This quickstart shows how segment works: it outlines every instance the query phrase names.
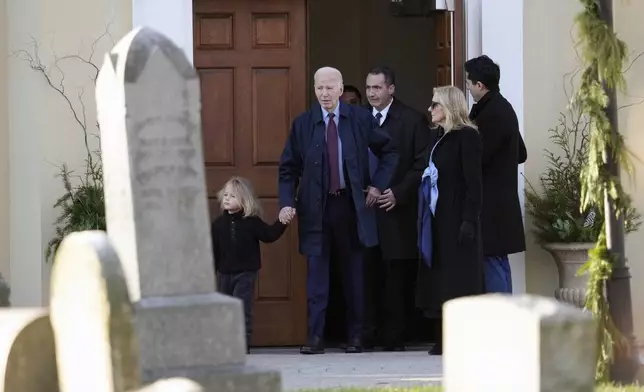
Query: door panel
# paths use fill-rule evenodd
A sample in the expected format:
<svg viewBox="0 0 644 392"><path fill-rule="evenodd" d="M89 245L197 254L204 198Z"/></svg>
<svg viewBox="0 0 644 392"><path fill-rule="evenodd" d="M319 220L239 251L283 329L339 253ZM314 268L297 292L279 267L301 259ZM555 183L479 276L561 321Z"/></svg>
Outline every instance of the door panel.
<svg viewBox="0 0 644 392"><path fill-rule="evenodd" d="M436 40L435 45L436 67L436 85L441 86L452 85L452 60L451 13L447 11L443 12L438 12L433 15Z"/></svg>
<svg viewBox="0 0 644 392"><path fill-rule="evenodd" d="M464 28L464 13L463 0L455 0L455 8L454 12L445 11L433 13L433 18L435 29L436 41L434 46L434 50L437 61L436 76L436 86L454 85L464 90L465 86L464 72L463 68L465 51Z"/></svg>
<svg viewBox="0 0 644 392"><path fill-rule="evenodd" d="M277 197L278 163L293 117L305 110L306 92L306 0L194 0L194 20L195 66L201 76L204 153L211 212L213 217L220 213L215 199L217 190L234 174L250 179L262 203L265 221L272 222L276 219L279 207ZM262 267L257 284L255 295L253 345L267 346L302 344L306 339L306 265L297 250L297 227L295 222L277 243L262 245Z"/></svg>

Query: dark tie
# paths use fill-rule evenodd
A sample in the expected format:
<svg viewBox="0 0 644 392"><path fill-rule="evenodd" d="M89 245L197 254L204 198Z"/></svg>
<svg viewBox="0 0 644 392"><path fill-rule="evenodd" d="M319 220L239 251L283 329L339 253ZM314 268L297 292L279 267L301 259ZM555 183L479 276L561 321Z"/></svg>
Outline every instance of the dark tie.
<svg viewBox="0 0 644 392"><path fill-rule="evenodd" d="M338 133L334 118L334 113L329 113L329 118L327 130L327 136L326 141L328 158L328 162L330 174L330 185L329 192L333 193L337 192L340 188L339 164L338 161Z"/></svg>
<svg viewBox="0 0 644 392"><path fill-rule="evenodd" d="M376 121L377 119L378 126L382 125L381 124L380 121L383 116L381 112L378 112L375 116Z"/></svg>
<svg viewBox="0 0 644 392"><path fill-rule="evenodd" d="M369 148L369 162L370 176L372 180L377 169L379 161L377 157L373 154L373 153ZM380 121L382 117L382 113L378 112L375 116L375 118L379 126L380 126Z"/></svg>

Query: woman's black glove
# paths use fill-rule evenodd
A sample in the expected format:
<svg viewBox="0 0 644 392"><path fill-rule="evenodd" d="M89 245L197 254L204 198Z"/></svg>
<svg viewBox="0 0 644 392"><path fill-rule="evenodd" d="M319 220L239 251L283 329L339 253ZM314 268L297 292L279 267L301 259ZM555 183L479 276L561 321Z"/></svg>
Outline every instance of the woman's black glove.
<svg viewBox="0 0 644 392"><path fill-rule="evenodd" d="M475 234L475 227L473 223L468 221L463 221L460 227L458 238L458 244L465 245L470 244L474 242Z"/></svg>

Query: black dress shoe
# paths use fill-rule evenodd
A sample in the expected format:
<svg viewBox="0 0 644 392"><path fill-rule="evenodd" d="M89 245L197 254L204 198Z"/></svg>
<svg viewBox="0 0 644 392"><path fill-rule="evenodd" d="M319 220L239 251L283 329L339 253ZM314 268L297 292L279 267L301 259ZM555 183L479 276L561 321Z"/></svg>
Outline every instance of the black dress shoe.
<svg viewBox="0 0 644 392"><path fill-rule="evenodd" d="M383 351L390 352L400 352L405 351L405 348L404 339L401 338L395 335L393 335L393 336L389 338L384 340L383 345Z"/></svg>
<svg viewBox="0 0 644 392"><path fill-rule="evenodd" d="M375 349L376 345L373 341L365 341L363 344L363 348L364 350L368 350L370 351Z"/></svg>
<svg viewBox="0 0 644 392"><path fill-rule="evenodd" d="M385 347L384 345L383 351L390 352L402 352L406 351L406 349L404 345L386 345Z"/></svg>
<svg viewBox="0 0 644 392"><path fill-rule="evenodd" d="M308 340L310 341L305 345L301 347L300 352L302 354L309 355L320 354L324 354L325 350L324 345L322 341L319 337L314 337Z"/></svg>
<svg viewBox="0 0 644 392"><path fill-rule="evenodd" d="M435 345L429 350L428 354L434 356L443 355L443 352L442 345Z"/></svg>
<svg viewBox="0 0 644 392"><path fill-rule="evenodd" d="M377 339L373 337L363 338L363 348L366 350L373 350L379 343Z"/></svg>
<svg viewBox="0 0 644 392"><path fill-rule="evenodd" d="M345 352L349 354L350 353L361 353L363 352L363 348L361 342L359 338L353 338L347 345Z"/></svg>

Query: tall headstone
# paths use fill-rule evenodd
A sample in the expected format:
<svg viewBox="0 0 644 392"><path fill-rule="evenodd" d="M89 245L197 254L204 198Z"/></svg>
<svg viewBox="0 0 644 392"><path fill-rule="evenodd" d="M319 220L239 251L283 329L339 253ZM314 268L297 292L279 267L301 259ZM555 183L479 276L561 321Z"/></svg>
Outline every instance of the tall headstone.
<svg viewBox="0 0 644 392"><path fill-rule="evenodd" d="M481 296L461 298L447 302L444 307L444 354L443 359L445 392L590 392L594 391L595 360L597 351L595 322L590 314L571 305L548 298L528 295L516 296L493 294Z"/></svg>
<svg viewBox="0 0 644 392"><path fill-rule="evenodd" d="M123 263L136 313L136 326L140 343L141 366L145 381L176 377L184 377L197 381L208 391L276 391L281 389L280 374L246 368L243 317L240 301L215 292L214 274L202 146L199 77L181 50L167 38L152 30L145 28L134 30L124 37L106 57L97 82L96 96L101 133L108 233Z"/></svg>
<svg viewBox="0 0 644 392"><path fill-rule="evenodd" d="M47 308L23 308L21 309L4 309L0 311L0 392L59 392L58 385L57 366L54 337Z"/></svg>
<svg viewBox="0 0 644 392"><path fill-rule="evenodd" d="M125 392L141 386L137 343L133 323L133 311L120 261L104 232L97 231L71 233L63 241L56 255L51 278L50 312L56 343L56 352L61 392Z"/></svg>

